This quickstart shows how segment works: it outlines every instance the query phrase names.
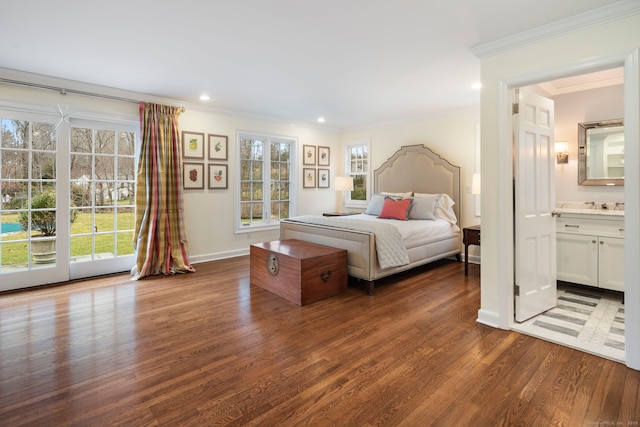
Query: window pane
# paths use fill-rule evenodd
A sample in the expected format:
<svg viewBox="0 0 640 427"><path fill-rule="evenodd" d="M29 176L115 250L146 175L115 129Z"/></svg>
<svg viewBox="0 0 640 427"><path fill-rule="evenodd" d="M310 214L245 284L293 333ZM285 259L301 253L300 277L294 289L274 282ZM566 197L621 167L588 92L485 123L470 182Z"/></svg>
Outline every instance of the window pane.
<svg viewBox="0 0 640 427"><path fill-rule="evenodd" d="M92 153L92 144L93 138L91 129L83 128L71 128L71 152L76 153Z"/></svg>
<svg viewBox="0 0 640 427"><path fill-rule="evenodd" d="M93 184L92 182L84 180L71 181L71 201L73 206L81 207L84 206L91 206L91 200Z"/></svg>
<svg viewBox="0 0 640 427"><path fill-rule="evenodd" d="M73 209L74 212L78 212L75 215L75 221L71 225L70 231L72 235L80 234L91 233L93 229L93 224L92 209Z"/></svg>
<svg viewBox="0 0 640 427"><path fill-rule="evenodd" d="M135 182L120 182L117 184L118 190L118 205L133 205L135 196Z"/></svg>
<svg viewBox="0 0 640 427"><path fill-rule="evenodd" d="M91 260L92 248L92 235L86 236L72 236L70 240L70 245L71 255L74 259L74 261L87 261Z"/></svg>
<svg viewBox="0 0 640 427"><path fill-rule="evenodd" d="M278 182L272 182L271 187L271 199L274 200L279 200L280 196L280 183Z"/></svg>
<svg viewBox="0 0 640 427"><path fill-rule="evenodd" d="M28 175L28 151L9 149L2 149L0 152L0 158L2 159L1 172L1 177L4 179L27 179Z"/></svg>
<svg viewBox="0 0 640 427"><path fill-rule="evenodd" d="M28 134L29 134L29 121L2 119L2 131L1 135L3 148L18 148L25 149L29 148L28 144L29 140Z"/></svg>
<svg viewBox="0 0 640 427"><path fill-rule="evenodd" d="M108 180L114 179L115 164L115 160L113 156L95 156L95 179Z"/></svg>
<svg viewBox="0 0 640 427"><path fill-rule="evenodd" d="M260 182L253 182L252 185L252 197L251 197L253 201L262 200L263 198L263 184Z"/></svg>
<svg viewBox="0 0 640 427"><path fill-rule="evenodd" d="M108 154L113 155L115 152L115 131L101 130L96 130L95 139L95 153L100 154Z"/></svg>
<svg viewBox="0 0 640 427"><path fill-rule="evenodd" d="M98 233L107 232L114 232L114 209L101 208L103 209L96 210L95 219L94 232Z"/></svg>
<svg viewBox="0 0 640 427"><path fill-rule="evenodd" d="M116 236L117 236L117 256L128 255L135 253L135 249L133 243L133 238L134 232L118 232Z"/></svg>
<svg viewBox="0 0 640 427"><path fill-rule="evenodd" d="M77 179L88 180L92 179L92 155L72 154L70 157L70 175L71 179Z"/></svg>
<svg viewBox="0 0 640 427"><path fill-rule="evenodd" d="M366 187L367 181L365 175L358 175L354 177L354 189L351 193L351 200L366 200Z"/></svg>
<svg viewBox="0 0 640 427"><path fill-rule="evenodd" d="M108 182L100 181L95 183L95 192L94 190L95 198L95 206L112 206L114 203L113 198L114 194L113 189L113 182Z"/></svg>
<svg viewBox="0 0 640 427"><path fill-rule="evenodd" d="M250 220L251 218L251 204L249 203L240 203L240 208L241 222L246 222Z"/></svg>
<svg viewBox="0 0 640 427"><path fill-rule="evenodd" d="M246 160L242 160L240 163L240 180L242 181L249 180L251 176L251 162Z"/></svg>
<svg viewBox="0 0 640 427"><path fill-rule="evenodd" d="M108 234L104 235L95 235L95 257L101 259L114 257L115 253L114 242L114 234Z"/></svg>
<svg viewBox="0 0 640 427"><path fill-rule="evenodd" d="M25 181L4 181L0 182L1 208L9 210L18 209L26 206L28 183Z"/></svg>
<svg viewBox="0 0 640 427"><path fill-rule="evenodd" d="M264 163L255 161L251 163L252 173L251 179L255 180L262 180L263 176L263 164Z"/></svg>
<svg viewBox="0 0 640 427"><path fill-rule="evenodd" d="M28 269L28 259L27 242L17 242L13 243L3 243L0 245L1 257L1 266L4 268L11 267L11 271L24 270Z"/></svg>
<svg viewBox="0 0 640 427"><path fill-rule="evenodd" d="M128 180L135 181L135 160L133 157L129 157L117 156L117 179L122 180Z"/></svg>
<svg viewBox="0 0 640 427"><path fill-rule="evenodd" d="M240 186L241 188L241 201L250 201L251 199L251 182L242 182Z"/></svg>
<svg viewBox="0 0 640 427"><path fill-rule="evenodd" d="M55 179L56 161L56 152L32 152L32 179L40 180L41 179Z"/></svg>
<svg viewBox="0 0 640 427"><path fill-rule="evenodd" d="M122 156L124 155L133 156L135 153L134 149L135 147L135 134L132 132L120 132L118 142L117 154Z"/></svg>
<svg viewBox="0 0 640 427"><path fill-rule="evenodd" d="M56 148L56 130L54 125L46 123L41 123L35 122L31 124L33 125L32 134L32 148L35 150L44 150L51 151L55 152Z"/></svg>
<svg viewBox="0 0 640 427"><path fill-rule="evenodd" d="M259 202L253 202L255 203L251 203L251 213L253 221L257 221L262 220L263 208L263 203Z"/></svg>
<svg viewBox="0 0 640 427"><path fill-rule="evenodd" d="M134 208L117 208L117 230L120 231L129 230L133 230L135 225L135 221Z"/></svg>
<svg viewBox="0 0 640 427"><path fill-rule="evenodd" d="M289 165L288 163L280 163L280 179L286 181L288 181L290 178L289 168L290 170Z"/></svg>

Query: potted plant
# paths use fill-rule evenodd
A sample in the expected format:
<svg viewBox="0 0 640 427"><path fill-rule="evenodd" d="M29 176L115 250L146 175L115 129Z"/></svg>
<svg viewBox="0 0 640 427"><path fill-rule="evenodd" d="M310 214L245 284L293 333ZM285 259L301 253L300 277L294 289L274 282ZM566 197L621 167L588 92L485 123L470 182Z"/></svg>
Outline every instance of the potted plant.
<svg viewBox="0 0 640 427"><path fill-rule="evenodd" d="M31 229L39 231L40 234L31 235L31 252L35 263L41 264L55 262L56 258L56 241L54 237L56 233L56 196L54 191L47 191L32 197L31 202ZM19 216L19 222L23 230L29 230L29 212L21 212ZM72 210L70 215L71 223L73 223L77 217L78 211Z"/></svg>

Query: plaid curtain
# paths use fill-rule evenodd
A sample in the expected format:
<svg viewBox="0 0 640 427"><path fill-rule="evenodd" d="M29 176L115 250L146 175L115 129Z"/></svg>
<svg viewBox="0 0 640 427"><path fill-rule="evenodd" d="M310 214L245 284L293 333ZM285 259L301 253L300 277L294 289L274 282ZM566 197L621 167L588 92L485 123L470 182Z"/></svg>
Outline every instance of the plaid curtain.
<svg viewBox="0 0 640 427"><path fill-rule="evenodd" d="M191 272L195 271L188 261L186 236L183 217L182 182L180 158L181 146L178 125L178 119L181 109L176 107L140 103L140 115L142 143L138 167L136 189L136 214L135 243L137 251L137 262L132 272L134 280L153 275Z"/></svg>

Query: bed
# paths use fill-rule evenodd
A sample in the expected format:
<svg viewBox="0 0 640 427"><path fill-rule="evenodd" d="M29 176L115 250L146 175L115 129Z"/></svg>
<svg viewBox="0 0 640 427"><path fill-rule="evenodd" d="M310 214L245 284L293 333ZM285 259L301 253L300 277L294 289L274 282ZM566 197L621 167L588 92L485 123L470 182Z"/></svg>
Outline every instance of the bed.
<svg viewBox="0 0 640 427"><path fill-rule="evenodd" d="M348 250L348 276L364 281L368 288L368 293L373 296L375 281L444 258L454 256L460 260L461 244L461 234L459 225L460 211L460 169L421 144L402 147L373 172L373 194L366 213L339 217L303 216L283 220L280 224L280 238L302 240ZM388 214L388 205L396 201L399 207L401 200L411 200L410 217L408 221L376 218L377 208L374 204L384 203L383 207ZM398 233L401 237L404 247L404 255L397 245L385 250L393 258L397 256L400 260L389 261L389 257L381 257L383 239L394 240ZM435 214L433 219L424 219L417 207L431 206L427 203L435 203ZM421 234L411 228L426 225L437 230ZM372 221L382 224L375 228ZM397 232L390 231L396 226ZM391 253L397 250L399 254Z"/></svg>

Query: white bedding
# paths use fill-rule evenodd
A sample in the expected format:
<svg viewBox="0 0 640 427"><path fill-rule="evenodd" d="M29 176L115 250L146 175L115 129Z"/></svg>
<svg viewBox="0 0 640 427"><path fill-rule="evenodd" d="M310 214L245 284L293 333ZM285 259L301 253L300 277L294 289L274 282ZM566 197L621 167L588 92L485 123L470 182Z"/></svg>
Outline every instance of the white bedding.
<svg viewBox="0 0 640 427"><path fill-rule="evenodd" d="M361 214L345 216L340 218L363 220L388 223L396 227L400 233L405 246L407 249L437 241L453 236L460 231L459 227L442 218L438 218L434 220L413 220L403 221L392 219L380 219L373 215Z"/></svg>

